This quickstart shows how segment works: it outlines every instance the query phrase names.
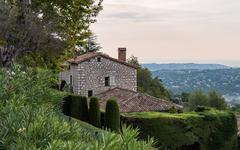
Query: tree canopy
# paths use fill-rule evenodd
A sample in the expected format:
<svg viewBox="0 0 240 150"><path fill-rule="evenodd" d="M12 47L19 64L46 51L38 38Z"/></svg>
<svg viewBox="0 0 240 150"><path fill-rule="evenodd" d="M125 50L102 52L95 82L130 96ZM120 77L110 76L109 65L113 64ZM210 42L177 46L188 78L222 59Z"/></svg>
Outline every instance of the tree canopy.
<svg viewBox="0 0 240 150"><path fill-rule="evenodd" d="M213 90L209 91L208 94L206 94L201 90L197 90L189 94L185 93L187 96L188 97L184 97L187 101L187 107L191 112L191 110L195 110L198 106L205 106L215 108L221 110L225 110L227 107L227 103L225 101L224 97L222 96L217 92Z"/></svg>
<svg viewBox="0 0 240 150"><path fill-rule="evenodd" d="M64 60L74 55L86 42L91 33L89 26L96 21L96 17L102 8L101 4L103 0L73 0L69 1L65 0L54 0L50 1L46 0L0 0L0 54L1 66L8 66L13 61L22 58L28 54L30 60L34 61L46 62L56 60Z"/></svg>
<svg viewBox="0 0 240 150"><path fill-rule="evenodd" d="M145 93L158 98L170 99L170 94L168 90L164 87L161 81L161 80L156 77L153 77L152 73L146 68L142 68L138 61L137 57L132 56L132 57L128 59L128 63L138 66L137 74L137 78L138 90L140 92Z"/></svg>

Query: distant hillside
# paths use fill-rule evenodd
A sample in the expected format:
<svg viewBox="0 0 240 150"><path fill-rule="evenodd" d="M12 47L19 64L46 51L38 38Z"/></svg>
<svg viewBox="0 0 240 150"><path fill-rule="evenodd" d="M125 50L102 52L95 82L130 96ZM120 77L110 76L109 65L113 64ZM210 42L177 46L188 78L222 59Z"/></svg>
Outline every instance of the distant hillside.
<svg viewBox="0 0 240 150"><path fill-rule="evenodd" d="M211 70L213 69L207 70L190 70L192 69L186 70L165 70L153 71L154 76L156 76L163 81L164 85L170 90L176 94L177 93L186 92L190 92L197 89L202 89L206 91L213 89L218 91L222 93L229 101L235 101L235 103L240 103L240 68L234 68L230 69L219 69ZM208 67L208 69L210 68L212 67Z"/></svg>
<svg viewBox="0 0 240 150"><path fill-rule="evenodd" d="M147 68L152 71L163 70L208 70L223 69L227 69L231 68L231 67L219 64L198 64L192 63L178 64L174 63L164 64L159 64L154 63L150 64L142 64L143 67Z"/></svg>

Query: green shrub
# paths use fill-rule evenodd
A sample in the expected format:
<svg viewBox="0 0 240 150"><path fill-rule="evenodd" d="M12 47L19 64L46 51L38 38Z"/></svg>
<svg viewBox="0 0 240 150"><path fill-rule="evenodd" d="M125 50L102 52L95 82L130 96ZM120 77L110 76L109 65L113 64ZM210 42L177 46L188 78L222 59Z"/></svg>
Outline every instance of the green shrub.
<svg viewBox="0 0 240 150"><path fill-rule="evenodd" d="M106 106L105 117L105 126L106 128L112 130L110 131L114 131L118 132L120 128L120 116L118 104L116 100L114 99L109 99L107 102Z"/></svg>
<svg viewBox="0 0 240 150"><path fill-rule="evenodd" d="M127 124L139 128L140 132L140 137L147 140L148 136L153 137L156 141L158 146L164 146L170 149L182 149L219 150L236 150L237 144L237 128L236 119L234 114L230 112L213 110L209 110L209 111L178 114L162 113L156 112L134 113L126 114L122 121Z"/></svg>
<svg viewBox="0 0 240 150"><path fill-rule="evenodd" d="M169 109L169 113L177 113L177 110L175 106L173 106Z"/></svg>
<svg viewBox="0 0 240 150"><path fill-rule="evenodd" d="M194 111L199 112L209 111L211 108L204 106L197 106Z"/></svg>
<svg viewBox="0 0 240 150"><path fill-rule="evenodd" d="M95 126L95 127L99 127L99 128L101 127L101 123L100 118L101 120L100 116L101 118L100 109L99 102L98 98L94 97L91 97L89 105L89 123Z"/></svg>
<svg viewBox="0 0 240 150"><path fill-rule="evenodd" d="M59 112L57 105L62 101L62 99L66 94L50 88L50 86L46 83L48 74L38 73L33 73L30 69L24 70L18 66L17 68L12 70L11 74L5 70L0 69L0 146L0 150L28 150L32 149L37 150L59 150L80 150L84 149L97 150L120 150L124 149L139 150L151 150L153 141L152 140L146 141L140 141L137 137L138 132L129 128L125 128L121 134L110 133L96 128L87 123L73 119L69 122L65 116Z"/></svg>

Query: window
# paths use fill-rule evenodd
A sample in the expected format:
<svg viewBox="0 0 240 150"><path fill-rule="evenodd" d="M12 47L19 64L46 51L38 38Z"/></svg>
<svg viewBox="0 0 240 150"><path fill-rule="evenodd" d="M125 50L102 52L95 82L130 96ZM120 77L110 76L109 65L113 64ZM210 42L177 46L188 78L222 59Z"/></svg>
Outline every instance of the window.
<svg viewBox="0 0 240 150"><path fill-rule="evenodd" d="M93 96L93 92L94 91L90 90L88 92L88 97L92 97Z"/></svg>
<svg viewBox="0 0 240 150"><path fill-rule="evenodd" d="M110 86L110 77L105 77L105 86Z"/></svg>
<svg viewBox="0 0 240 150"><path fill-rule="evenodd" d="M101 57L97 57L97 61L100 62L101 62Z"/></svg>
<svg viewBox="0 0 240 150"><path fill-rule="evenodd" d="M73 78L71 74L70 76L70 85L74 84L73 83Z"/></svg>

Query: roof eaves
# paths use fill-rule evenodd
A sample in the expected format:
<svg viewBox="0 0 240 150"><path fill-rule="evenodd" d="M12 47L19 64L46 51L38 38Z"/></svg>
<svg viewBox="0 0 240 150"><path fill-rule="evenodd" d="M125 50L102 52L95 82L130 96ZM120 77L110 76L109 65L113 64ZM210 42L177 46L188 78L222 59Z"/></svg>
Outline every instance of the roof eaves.
<svg viewBox="0 0 240 150"><path fill-rule="evenodd" d="M101 53L93 53L93 55L86 58L82 60L77 60L79 61L75 60L70 60L66 61L69 62L71 64L78 64L89 60L95 57L99 56L103 57L107 59L109 59L118 63L120 63L129 67L131 67L135 69L138 69L139 67L128 63L117 59L111 57Z"/></svg>

